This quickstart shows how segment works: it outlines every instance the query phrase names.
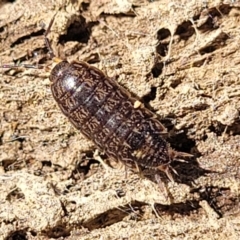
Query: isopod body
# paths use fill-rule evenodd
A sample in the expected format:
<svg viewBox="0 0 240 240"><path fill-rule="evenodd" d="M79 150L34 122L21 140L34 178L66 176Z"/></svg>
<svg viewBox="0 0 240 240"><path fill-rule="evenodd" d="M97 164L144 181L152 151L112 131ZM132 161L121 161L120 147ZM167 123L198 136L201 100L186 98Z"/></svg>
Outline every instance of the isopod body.
<svg viewBox="0 0 240 240"><path fill-rule="evenodd" d="M134 164L148 168L158 168L164 171L167 170L175 152L170 148L168 144L162 136L166 132L164 127L156 118L155 114L150 111L126 90L115 81L107 76L100 70L83 62L74 61L70 63L67 61L60 61L52 70L50 74L51 88L52 93L61 110L68 118L74 126L82 132L85 136L93 141L99 149L103 150L109 157L119 160L126 164Z"/></svg>
<svg viewBox="0 0 240 240"><path fill-rule="evenodd" d="M80 130L86 137L92 140L99 149L103 151L110 157L131 166L147 168L158 169L165 172L170 180L174 181L169 170L170 168L175 172L173 168L170 167L170 163L177 157L191 157L192 155L186 153L173 151L163 136L167 132L163 125L158 121L155 114L147 109L137 98L132 96L127 90L122 87L114 80L108 77L100 70L82 61L77 61L69 62L55 57L48 35L55 19L56 13L51 20L49 25L44 34L44 40L50 56L54 61L53 67L50 71L51 91L62 112L76 128ZM0 67L5 68L16 68L21 67L25 68L46 69L48 72L50 68L39 65L21 64L13 65L5 64Z"/></svg>

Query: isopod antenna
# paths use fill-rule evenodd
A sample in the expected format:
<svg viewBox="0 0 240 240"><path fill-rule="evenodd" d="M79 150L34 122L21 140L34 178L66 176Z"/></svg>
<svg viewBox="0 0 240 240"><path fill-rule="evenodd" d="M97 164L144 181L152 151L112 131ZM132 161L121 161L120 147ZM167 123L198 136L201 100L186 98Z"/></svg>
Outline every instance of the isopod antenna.
<svg viewBox="0 0 240 240"><path fill-rule="evenodd" d="M55 55L52 48L50 41L48 37L49 32L50 33L52 25L53 25L55 18L55 17L57 13L55 13L50 22L47 29L44 34L44 36L45 44L48 49L49 53L51 59L55 58Z"/></svg>
<svg viewBox="0 0 240 240"><path fill-rule="evenodd" d="M47 29L46 30L44 34L44 38L45 44L47 48L51 59L52 59L56 62L60 62L60 58L59 60L56 58L51 45L50 41L48 37L49 32L50 33L52 25L53 25L55 18L55 17L57 13L55 13L50 22ZM18 63L19 62L12 64L1 64L0 67L3 68L24 68L39 69L43 69L44 67L43 65L37 64L28 64Z"/></svg>

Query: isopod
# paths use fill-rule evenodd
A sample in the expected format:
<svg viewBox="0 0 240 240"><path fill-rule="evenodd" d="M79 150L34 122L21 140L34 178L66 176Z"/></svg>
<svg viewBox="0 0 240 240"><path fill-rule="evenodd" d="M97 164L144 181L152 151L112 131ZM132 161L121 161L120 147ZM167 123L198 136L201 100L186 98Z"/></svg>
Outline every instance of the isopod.
<svg viewBox="0 0 240 240"><path fill-rule="evenodd" d="M178 156L189 155L184 153L174 151L163 137L166 132L165 127L157 120L156 115L145 107L138 99L134 97L125 89L112 79L108 77L100 70L82 61L74 61L70 62L56 58L54 54L49 40L47 36L54 21L54 16L49 25L44 35L45 43L49 51L50 56L54 61L55 64L50 72L51 90L54 98L63 113L78 130L88 138L91 139L100 150L105 152L108 157L118 160L127 165L149 168L158 169L165 172L170 179L173 180L170 171L170 163ZM40 66L22 64L17 66L5 65L1 66L4 68L17 67L21 66L27 68L43 68Z"/></svg>

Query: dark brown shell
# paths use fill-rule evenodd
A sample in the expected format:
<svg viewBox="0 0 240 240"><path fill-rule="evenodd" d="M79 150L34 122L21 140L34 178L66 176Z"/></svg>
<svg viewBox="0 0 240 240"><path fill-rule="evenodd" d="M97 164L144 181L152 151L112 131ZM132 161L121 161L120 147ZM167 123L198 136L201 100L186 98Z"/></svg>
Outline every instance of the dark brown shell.
<svg viewBox="0 0 240 240"><path fill-rule="evenodd" d="M166 166L171 162L171 150L166 141L161 137L165 133L165 129L152 112L148 110L135 98L126 90L120 86L113 80L109 78L100 70L83 62L74 61L70 63L66 61L62 61L55 66L51 72L50 79L52 83L51 89L54 97L63 113L67 116L73 125L96 144L96 146L105 152L108 156L121 161L126 164L136 164L148 168L154 168Z"/></svg>

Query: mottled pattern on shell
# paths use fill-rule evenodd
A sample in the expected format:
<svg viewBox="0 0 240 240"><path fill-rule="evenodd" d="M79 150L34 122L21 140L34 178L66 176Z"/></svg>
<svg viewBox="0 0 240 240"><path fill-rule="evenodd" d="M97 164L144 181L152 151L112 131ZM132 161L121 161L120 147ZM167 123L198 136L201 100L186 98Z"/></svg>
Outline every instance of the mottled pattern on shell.
<svg viewBox="0 0 240 240"><path fill-rule="evenodd" d="M108 77L100 70L83 62L74 61L70 63L66 61L62 61L55 66L51 72L50 79L52 83L51 89L54 97L63 113L68 117L72 124L84 134L85 136L93 141L99 149L103 150L109 157L119 160L126 164L136 164L148 168L153 168L169 164L171 160L168 143L161 137L165 133L165 129L152 112L147 109L125 89L117 84L117 82Z"/></svg>

